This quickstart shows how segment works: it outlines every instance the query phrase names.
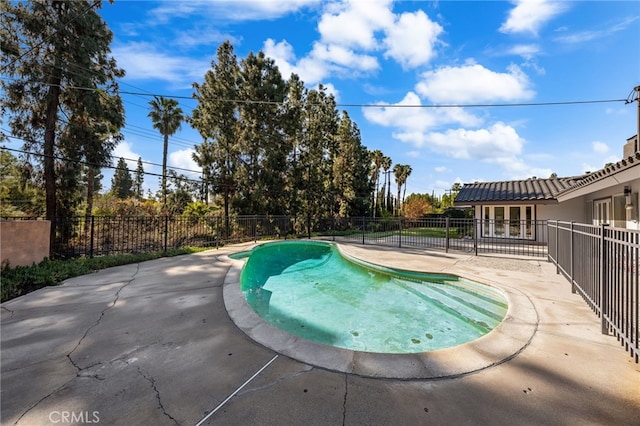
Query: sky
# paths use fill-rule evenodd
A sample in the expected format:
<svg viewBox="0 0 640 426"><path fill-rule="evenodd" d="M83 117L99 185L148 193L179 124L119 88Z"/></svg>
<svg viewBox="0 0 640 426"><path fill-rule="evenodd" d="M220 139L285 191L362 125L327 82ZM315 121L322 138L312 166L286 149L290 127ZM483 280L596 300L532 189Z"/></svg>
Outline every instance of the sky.
<svg viewBox="0 0 640 426"><path fill-rule="evenodd" d="M114 165L119 157L136 160L141 157L148 172L161 173L163 139L147 116L152 95L175 97L187 115L196 107L191 84L203 81L221 43L230 40L239 61L250 53L262 51L273 60L286 80L295 72L310 90L323 84L336 98L339 111L346 110L360 129L363 145L372 150L379 149L396 163L412 166L406 193L444 194L456 182L497 181L551 176L574 176L602 168L607 163L621 160L623 143L637 132L639 116L638 102L624 102L634 98L634 87L640 85L640 1L417 1L362 0L321 2L313 0L147 1L116 0L112 5L105 1L99 12L113 33L112 55L127 75L119 81L126 111L125 137L114 152ZM185 123L169 141L168 166L190 176L189 170L200 170L191 158L193 147L202 141L200 134ZM159 178L146 175L145 186L157 190ZM105 170L104 187L109 188L112 171Z"/></svg>

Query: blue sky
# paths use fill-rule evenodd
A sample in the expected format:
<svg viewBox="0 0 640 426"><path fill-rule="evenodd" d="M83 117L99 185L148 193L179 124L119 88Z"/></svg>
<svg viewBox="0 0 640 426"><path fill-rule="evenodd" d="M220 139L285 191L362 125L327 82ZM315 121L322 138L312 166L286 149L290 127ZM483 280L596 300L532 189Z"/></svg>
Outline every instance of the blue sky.
<svg viewBox="0 0 640 426"><path fill-rule="evenodd" d="M127 74L120 82L121 91L176 97L187 115L197 104L190 98L193 82L201 82L221 43L230 39L239 60L261 50L274 59L285 80L295 71L310 89L321 83L334 94L339 105L381 105L385 107L342 106L361 129L362 143L370 150L380 149L396 163L409 164L413 170L407 185L407 195L413 192L442 194L455 183L548 177L553 171L563 177L601 169L605 163L621 160L623 143L637 131L638 104L623 102L640 82L640 3L636 1L419 1L349 1L321 2L310 0L261 1L116 1L113 5L105 1L100 13L114 33L112 55ZM125 141L116 148L115 156L162 164L162 138L147 117L151 96L123 94L128 122L124 129ZM191 159L192 146L201 142L200 135L186 124L170 139L168 165L191 170L199 169ZM493 105L619 100L619 101L542 106L512 106L432 108L436 105ZM157 190L158 178L147 175L144 185ZM104 186L109 187L112 173L105 170ZM160 166L145 165L146 171L160 173Z"/></svg>

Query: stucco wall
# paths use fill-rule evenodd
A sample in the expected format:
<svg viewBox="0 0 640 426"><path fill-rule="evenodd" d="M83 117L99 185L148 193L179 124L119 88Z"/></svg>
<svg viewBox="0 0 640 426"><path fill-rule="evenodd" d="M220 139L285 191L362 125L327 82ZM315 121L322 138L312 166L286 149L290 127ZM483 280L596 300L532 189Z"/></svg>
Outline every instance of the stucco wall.
<svg viewBox="0 0 640 426"><path fill-rule="evenodd" d="M11 266L27 266L32 264L41 262L44 258L49 256L49 252L50 246L49 242L50 228L51 224L50 221L41 220L39 221L0 221L0 260L4 265L7 260Z"/></svg>

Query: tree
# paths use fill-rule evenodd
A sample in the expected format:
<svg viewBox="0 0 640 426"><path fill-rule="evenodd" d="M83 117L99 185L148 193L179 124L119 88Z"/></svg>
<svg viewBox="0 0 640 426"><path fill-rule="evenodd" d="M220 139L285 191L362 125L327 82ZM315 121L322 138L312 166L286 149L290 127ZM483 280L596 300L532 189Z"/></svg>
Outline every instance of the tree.
<svg viewBox="0 0 640 426"><path fill-rule="evenodd" d="M137 167L135 172L134 183L134 194L138 199L142 199L144 195L142 186L144 181L144 169L141 157L138 158Z"/></svg>
<svg viewBox="0 0 640 426"><path fill-rule="evenodd" d="M44 193L40 190L40 186L34 179L31 167L29 163L20 162L18 158L11 154L8 150L0 149L0 216L40 216L44 211Z"/></svg>
<svg viewBox="0 0 640 426"><path fill-rule="evenodd" d="M382 151L378 149L371 152L372 170L372 174L371 178L373 182L374 186L373 202L372 203L373 217L375 217L378 203L379 193L379 178L380 170L382 166L384 155ZM385 185L386 187L386 180Z"/></svg>
<svg viewBox="0 0 640 426"><path fill-rule="evenodd" d="M403 215L408 218L417 219L423 217L432 209L432 205L430 201L430 196L426 194L415 194L415 193L408 196L405 201L403 205Z"/></svg>
<svg viewBox="0 0 640 426"><path fill-rule="evenodd" d="M383 184L383 198L385 199L384 206L387 211L391 210L390 209L391 199L391 180L388 172L391 168L392 162L391 158L387 156L384 156L381 164L384 171L385 181L384 181L388 188L387 192L387 196L385 198L384 195L385 189Z"/></svg>
<svg viewBox="0 0 640 426"><path fill-rule="evenodd" d="M111 182L111 194L120 199L124 199L130 197L132 193L133 180L124 158L120 158L116 167L114 175Z"/></svg>
<svg viewBox="0 0 640 426"><path fill-rule="evenodd" d="M336 134L336 152L333 164L333 178L336 194L337 214L342 217L359 216L364 216L370 208L368 201L373 186L369 177L371 160L369 151L361 144L360 132L356 124L352 121L347 112L343 111Z"/></svg>
<svg viewBox="0 0 640 426"><path fill-rule="evenodd" d="M405 186L405 194L406 192L406 182L408 178L412 171L411 166L408 165L396 164L393 169L395 179L397 186L397 192L398 212L400 212L404 197L404 194L401 201L401 190L404 184Z"/></svg>
<svg viewBox="0 0 640 426"><path fill-rule="evenodd" d="M153 100L149 102L152 108L148 115L152 120L154 128L158 130L163 137L163 155L161 188L163 205L166 205L166 193L167 173L166 166L167 160L168 142L169 136L173 135L181 128L181 124L184 119L183 110L178 107L178 103L175 99L165 98L161 96L155 96Z"/></svg>
<svg viewBox="0 0 640 426"><path fill-rule="evenodd" d="M239 158L236 136L238 121L236 104L228 100L238 99L238 67L237 60L230 42L226 41L217 49L217 63L212 61L212 69L206 72L203 84L193 83L194 91L193 97L198 101L198 106L193 110L190 122L203 138L202 144L196 148L194 159L204 170L206 166L217 193L222 191L223 197L225 224L225 236L229 236L229 215L230 199L235 189L235 181Z"/></svg>
<svg viewBox="0 0 640 426"><path fill-rule="evenodd" d="M290 150L282 130L282 118L284 110L280 106L287 93L287 86L273 60L265 56L262 51L257 54L250 53L239 65L238 98L246 101L238 105L239 118L238 135L240 158L236 204L237 211L241 214L269 213L276 214L284 214L285 199L284 195L287 157Z"/></svg>
<svg viewBox="0 0 640 426"><path fill-rule="evenodd" d="M61 189L56 166L62 164L56 157L63 157L75 152L73 160L83 157L86 162L96 162L86 157L89 152L99 157L107 152L97 152L92 139L75 140L72 152L65 144L70 140L56 142L57 135L68 125L59 117L69 118L83 116L101 123L104 118L100 113L100 89L119 100L116 78L124 76L124 71L118 68L114 59L109 56L113 35L96 10L102 6L102 1L79 1L15 2L2 1L3 25L0 29L3 78L0 83L5 94L1 101L2 114L8 116L8 123L14 135L24 140L24 149L41 155L47 219L53 220L58 212L57 191ZM61 170L68 178L73 168L68 161ZM52 227L51 238L53 246L56 229Z"/></svg>

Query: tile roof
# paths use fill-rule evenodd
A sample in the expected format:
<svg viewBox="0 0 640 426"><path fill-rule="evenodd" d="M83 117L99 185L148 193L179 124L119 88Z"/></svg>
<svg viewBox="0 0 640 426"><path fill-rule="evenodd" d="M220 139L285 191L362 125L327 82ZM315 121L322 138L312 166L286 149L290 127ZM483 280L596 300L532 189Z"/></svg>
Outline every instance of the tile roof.
<svg viewBox="0 0 640 426"><path fill-rule="evenodd" d="M526 180L491 182L481 182L470 184L465 184L455 198L455 203L459 204L479 202L496 201L536 201L555 200L558 194L570 188L583 178L583 175L578 177L558 178L551 178L543 179L531 178Z"/></svg>
<svg viewBox="0 0 640 426"><path fill-rule="evenodd" d="M591 184L633 167L640 167L640 152L636 152L636 153L616 163L595 172L586 175L579 181L563 192L563 194ZM640 177L640 169L637 176Z"/></svg>
<svg viewBox="0 0 640 426"><path fill-rule="evenodd" d="M490 182L479 182L471 184L464 184L455 199L455 205L465 205L483 202L551 201L556 200L558 196L586 186L633 167L640 167L640 151L636 153L614 164L592 173L580 176L542 179L532 178L525 180Z"/></svg>

